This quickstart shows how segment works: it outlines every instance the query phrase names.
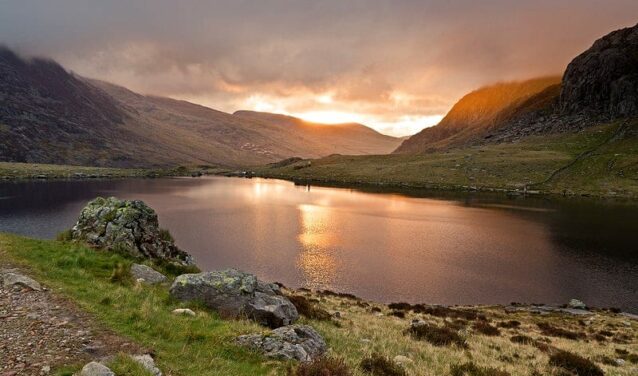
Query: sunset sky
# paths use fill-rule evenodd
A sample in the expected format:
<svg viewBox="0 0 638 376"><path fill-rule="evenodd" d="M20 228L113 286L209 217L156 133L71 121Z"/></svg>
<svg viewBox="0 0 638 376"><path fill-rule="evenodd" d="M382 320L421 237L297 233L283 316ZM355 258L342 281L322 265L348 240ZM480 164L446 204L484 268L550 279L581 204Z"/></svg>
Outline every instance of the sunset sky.
<svg viewBox="0 0 638 376"><path fill-rule="evenodd" d="M113 82L139 92L188 100L228 112L244 109L284 113L324 122L358 121L387 134L403 136L435 124L462 95L480 86L498 81L523 79L541 75L561 73L570 59L591 45L595 39L615 29L638 23L638 0L629 0L439 1L314 0L208 1L38 1L0 1L0 42L26 55L50 56L77 74Z"/></svg>

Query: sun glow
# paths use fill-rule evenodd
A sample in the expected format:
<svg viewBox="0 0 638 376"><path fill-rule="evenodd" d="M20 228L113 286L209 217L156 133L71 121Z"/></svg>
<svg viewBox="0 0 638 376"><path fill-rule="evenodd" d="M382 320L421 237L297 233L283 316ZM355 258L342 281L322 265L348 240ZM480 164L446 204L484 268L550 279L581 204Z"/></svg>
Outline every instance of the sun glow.
<svg viewBox="0 0 638 376"><path fill-rule="evenodd" d="M362 123L364 118L359 114L337 111L312 111L296 114L292 116L297 116L307 121L328 124L334 124L355 122Z"/></svg>

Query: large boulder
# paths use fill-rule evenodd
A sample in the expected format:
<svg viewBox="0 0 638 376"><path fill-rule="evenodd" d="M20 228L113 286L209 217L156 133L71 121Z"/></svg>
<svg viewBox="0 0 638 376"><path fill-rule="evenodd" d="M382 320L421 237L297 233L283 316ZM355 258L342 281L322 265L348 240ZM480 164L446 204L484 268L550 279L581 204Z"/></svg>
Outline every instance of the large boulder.
<svg viewBox="0 0 638 376"><path fill-rule="evenodd" d="M141 201L137 200L132 201L122 200L112 197L107 199L99 197L89 202L81 212L79 219L71 231L72 238L86 242L90 245L111 250L124 252L136 257L170 261L185 265L190 265L194 263L193 258L186 252L179 249L167 232L160 229L157 215L154 210Z"/></svg>
<svg viewBox="0 0 638 376"><path fill-rule="evenodd" d="M312 327L305 325L291 325L276 329L266 335L260 334L240 335L236 340L239 345L248 347L261 353L268 357L284 360L296 360L304 362L312 361L326 352L327 346L324 340Z"/></svg>
<svg viewBox="0 0 638 376"><path fill-rule="evenodd" d="M638 115L638 25L615 31L596 41L592 47L574 59L568 66L563 78L560 100L561 111L570 114L581 113L602 116L611 119L621 117Z"/></svg>
<svg viewBox="0 0 638 376"><path fill-rule="evenodd" d="M193 274L186 274L178 276L170 288L171 295L180 301L198 301L219 312L223 317L232 318L246 316L266 326L273 328L291 324L298 318L298 312L292 303L280 293L279 287L275 284L268 284L257 279L254 275L233 269Z"/></svg>

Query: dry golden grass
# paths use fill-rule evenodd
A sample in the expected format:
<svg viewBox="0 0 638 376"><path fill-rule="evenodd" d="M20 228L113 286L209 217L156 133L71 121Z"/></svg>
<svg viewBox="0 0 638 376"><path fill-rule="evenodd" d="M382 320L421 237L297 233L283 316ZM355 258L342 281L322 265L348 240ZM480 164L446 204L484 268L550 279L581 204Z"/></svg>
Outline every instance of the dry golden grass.
<svg viewBox="0 0 638 376"><path fill-rule="evenodd" d="M302 320L316 327L326 338L331 348L330 353L345 359L352 369L354 375L366 375L359 367L361 360L375 353L391 359L400 354L409 358L413 361L404 365L408 375L449 375L453 366L472 362L477 366L501 370L513 375L560 375L560 369L550 366L549 359L551 354L532 344L513 343L509 338L519 335L530 336L536 343L547 344L544 348L565 350L591 360L604 370L606 375L636 375L638 365L627 361L621 367L602 363L604 357L615 360L621 358L615 349L632 354L638 353L638 322L607 311L596 311L593 315L584 317L555 313L541 315L528 312L507 313L501 306L460 307L470 310L476 310L485 317L491 326L499 327L500 334L496 336L485 335L473 328L482 319L466 320L434 316L430 314L405 311L405 319L392 315L393 310L384 305L360 301L347 298L304 291L295 293L319 300L317 306L331 313L339 312L340 318L336 317L329 321ZM463 326L458 332L466 341L467 349L455 346L434 346L404 333L413 319L420 319L432 325L451 328ZM538 323L548 323L557 328L572 332L582 333L584 337L576 340L543 335ZM595 339L602 330L613 334L601 342Z"/></svg>

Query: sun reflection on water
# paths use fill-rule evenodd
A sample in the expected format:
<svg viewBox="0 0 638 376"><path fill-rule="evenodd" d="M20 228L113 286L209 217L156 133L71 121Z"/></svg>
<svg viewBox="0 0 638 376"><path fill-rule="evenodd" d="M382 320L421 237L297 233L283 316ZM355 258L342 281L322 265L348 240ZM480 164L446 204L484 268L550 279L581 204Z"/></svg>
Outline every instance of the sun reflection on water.
<svg viewBox="0 0 638 376"><path fill-rule="evenodd" d="M302 271L306 287L313 288L324 288L332 284L336 278L338 263L335 253L336 239L334 237L334 233L331 229L332 224L330 221L330 209L325 207L314 205L302 204L298 206L301 219L301 232L298 237L300 243L302 248L297 260L297 267Z"/></svg>

